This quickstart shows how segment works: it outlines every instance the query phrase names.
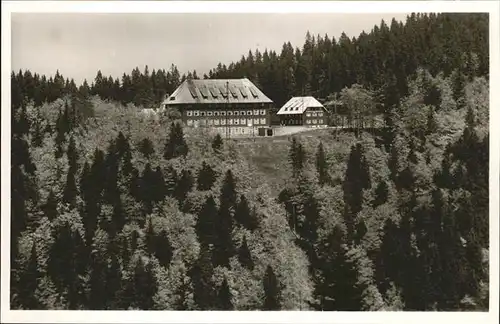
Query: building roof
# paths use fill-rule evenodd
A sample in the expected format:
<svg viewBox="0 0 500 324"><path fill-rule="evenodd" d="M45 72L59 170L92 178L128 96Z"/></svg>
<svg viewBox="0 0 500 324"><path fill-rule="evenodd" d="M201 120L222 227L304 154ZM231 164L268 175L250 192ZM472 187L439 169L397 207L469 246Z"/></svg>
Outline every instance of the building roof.
<svg viewBox="0 0 500 324"><path fill-rule="evenodd" d="M307 108L325 108L322 104L312 96L308 96L306 97L295 97L291 98L288 102L284 104L278 112L277 115L296 114L303 114Z"/></svg>
<svg viewBox="0 0 500 324"><path fill-rule="evenodd" d="M272 101L249 80L246 78L241 79L204 79L186 80L167 98L163 102L163 104L173 105L184 104L234 103L272 103Z"/></svg>

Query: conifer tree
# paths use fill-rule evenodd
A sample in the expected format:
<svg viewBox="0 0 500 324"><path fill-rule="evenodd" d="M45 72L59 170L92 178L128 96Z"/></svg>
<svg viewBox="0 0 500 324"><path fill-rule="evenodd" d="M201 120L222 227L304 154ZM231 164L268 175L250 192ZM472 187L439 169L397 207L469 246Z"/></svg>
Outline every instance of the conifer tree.
<svg viewBox="0 0 500 324"><path fill-rule="evenodd" d="M139 152L142 153L145 158L148 159L152 156L155 152L153 145L153 144L149 138L144 138L139 144Z"/></svg>
<svg viewBox="0 0 500 324"><path fill-rule="evenodd" d="M233 224L233 216L236 205L236 185L231 170L227 170L225 178L221 190L220 200L219 215L218 219L219 223L216 229L217 234L216 239L214 242L214 266L229 266L229 260L234 254L235 250L232 238Z"/></svg>
<svg viewBox="0 0 500 324"><path fill-rule="evenodd" d="M199 257L190 272L190 276L192 279L194 292L193 293L194 301L200 310L209 310L214 308L214 298L216 295L212 278L213 274L213 269L211 259L210 251L208 246L202 243Z"/></svg>
<svg viewBox="0 0 500 324"><path fill-rule="evenodd" d="M184 204L184 200L185 200L188 194L192 189L194 184L194 180L192 175L191 170L186 169L182 169L181 176L176 185L174 191L173 195L178 201L181 208L182 208Z"/></svg>
<svg viewBox="0 0 500 324"><path fill-rule="evenodd" d="M254 266L254 262L253 262L251 254L247 244L246 236L243 236L243 241L238 251L238 259L241 265L251 271L253 270Z"/></svg>
<svg viewBox="0 0 500 324"><path fill-rule="evenodd" d="M301 143L294 137L293 136L290 151L289 156L292 166L293 176L296 178L302 171L304 167L306 158L306 154Z"/></svg>
<svg viewBox="0 0 500 324"><path fill-rule="evenodd" d="M207 198L204 204L199 213L195 227L199 242L208 246L210 244L214 244L216 237L216 227L219 226L218 217L218 212L216 204L214 198L210 194Z"/></svg>
<svg viewBox="0 0 500 324"><path fill-rule="evenodd" d="M97 253L93 253L91 257L92 259L90 272L89 287L89 302L88 307L92 310L98 310L105 309L106 301L106 280L107 262Z"/></svg>
<svg viewBox="0 0 500 324"><path fill-rule="evenodd" d="M155 174L151 168L151 164L147 163L144 170L140 181L140 185L141 199L144 204L145 209L147 214L151 214L153 207L153 203L155 195L153 191L154 186L156 179Z"/></svg>
<svg viewBox="0 0 500 324"><path fill-rule="evenodd" d="M223 141L221 135L218 133L217 133L212 142L212 147L215 153L216 152L220 152L220 151L223 146Z"/></svg>
<svg viewBox="0 0 500 324"><path fill-rule="evenodd" d="M65 130L67 126L65 125L68 121L65 121L63 116L61 112L61 110L59 110L58 119L57 117L56 126L56 132L55 143L56 147L55 154L55 158L58 159L62 157L64 153L63 148L63 144L65 140Z"/></svg>
<svg viewBox="0 0 500 324"><path fill-rule="evenodd" d="M162 230L157 236L155 240L155 254L161 266L168 267L172 259L173 255L173 248L171 244L166 231Z"/></svg>
<svg viewBox="0 0 500 324"><path fill-rule="evenodd" d="M49 192L47 199L44 205L43 206L43 212L44 214L48 219L50 221L54 220L57 216L57 202L56 197L52 189Z"/></svg>
<svg viewBox="0 0 500 324"><path fill-rule="evenodd" d="M180 123L172 123L171 125L169 137L166 144L163 157L167 160L183 156L184 158L188 153L188 147L185 141L183 132L182 127Z"/></svg>
<svg viewBox="0 0 500 324"><path fill-rule="evenodd" d="M211 189L214 184L216 180L216 174L214 170L204 161L200 170L198 174L197 181L197 189L201 191L206 191Z"/></svg>
<svg viewBox="0 0 500 324"><path fill-rule="evenodd" d="M263 310L281 310L281 285L278 279L274 273L273 268L269 265L268 265L263 281L264 289L264 293Z"/></svg>
<svg viewBox="0 0 500 324"><path fill-rule="evenodd" d="M389 189L387 184L386 182L382 180L377 186L375 190L375 197L372 204L374 208L383 204L387 202L388 197L389 193Z"/></svg>
<svg viewBox="0 0 500 324"><path fill-rule="evenodd" d="M347 166L346 174L343 182L344 200L346 208L344 213L344 217L347 227L348 235L354 235L355 228L357 221L357 215L362 208L363 204L363 189L370 189L370 178L367 164L361 145L357 144L356 146L352 146Z"/></svg>
<svg viewBox="0 0 500 324"><path fill-rule="evenodd" d="M74 170L70 169L69 168L66 180L66 184L64 188L63 195L63 202L67 204L72 208L75 207L76 203L77 189Z"/></svg>
<svg viewBox="0 0 500 324"><path fill-rule="evenodd" d="M152 310L154 307L154 302L153 298L159 288L153 270L151 261L145 264L141 257L138 257L133 268L133 271L125 287L125 297L130 303L129 307L137 308L141 310Z"/></svg>
<svg viewBox="0 0 500 324"><path fill-rule="evenodd" d="M325 153L323 148L323 144L320 142L316 156L316 168L318 175L319 184L322 185L327 184L329 181L328 166L326 159Z"/></svg>
<svg viewBox="0 0 500 324"><path fill-rule="evenodd" d="M152 188L151 187L151 192L154 196L153 197L153 201L158 202L160 202L164 200L167 195L167 194L171 193L171 190L170 185L168 188L162 171L158 165L153 173L151 180L152 180L151 184ZM174 183L175 183L176 179L173 179ZM176 174L173 175L176 177Z"/></svg>
<svg viewBox="0 0 500 324"><path fill-rule="evenodd" d="M120 299L120 292L122 288L122 274L119 261L117 255L111 255L109 264L105 270L105 291L104 295L106 301L107 309L117 309L122 302ZM152 282L153 290L154 288L154 279Z"/></svg>
<svg viewBox="0 0 500 324"><path fill-rule="evenodd" d="M240 197L239 203L237 205L234 216L235 219L239 224L248 229L251 230L255 229L256 225L252 219L251 218L251 211L246 198L244 194L243 193Z"/></svg>
<svg viewBox="0 0 500 324"><path fill-rule="evenodd" d="M22 273L19 282L21 286L19 299L24 308L30 310L39 309L39 302L36 297L35 293L38 287L38 281L41 274L39 268L38 259L38 255L35 241L32 246L31 252L26 269Z"/></svg>
<svg viewBox="0 0 500 324"><path fill-rule="evenodd" d="M217 309L222 310L233 310L234 308L232 301L231 302L232 296L228 283L226 278L225 277L221 285L218 289L216 299L216 305Z"/></svg>

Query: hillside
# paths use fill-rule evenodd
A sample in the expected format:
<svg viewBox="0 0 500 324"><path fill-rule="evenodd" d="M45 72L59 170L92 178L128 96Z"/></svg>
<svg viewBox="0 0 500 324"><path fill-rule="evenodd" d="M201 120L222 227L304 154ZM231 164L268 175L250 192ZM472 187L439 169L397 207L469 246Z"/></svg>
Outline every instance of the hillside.
<svg viewBox="0 0 500 324"><path fill-rule="evenodd" d="M260 138L226 139L210 135L208 130L183 127L175 114L163 115L157 120L145 118L137 112L162 96L150 96L159 75L135 71L121 83L98 75L94 83L78 86L58 74L54 79L26 72L12 73L11 232L11 309L209 310L444 311L488 310L489 184L489 85L484 45L480 40L464 52L463 42L476 33L463 31L468 26L484 39L484 15L411 15L406 24L377 28L369 35L360 35L354 43L370 39L376 48L389 44L374 65L379 70L351 70L369 51L355 52L346 40L326 48L306 38L305 48L292 58L287 49L281 57L246 66L263 87L273 86L279 95L268 89L275 101L301 90L337 98L347 107L346 119L353 125L366 124L377 115L383 118L384 127L375 129L312 130L291 136ZM180 81L174 66L167 83L160 86L166 91ZM343 77L334 81L311 71L336 71ZM295 83L277 83L276 75L293 80L287 73L304 77ZM343 63L335 69L323 60L329 55ZM417 54L422 45L440 43L421 56ZM422 26L440 30L428 40ZM241 73L242 63L225 72ZM403 50L395 51L411 35ZM217 70L209 77L223 77ZM459 26L462 34L449 27ZM441 61L445 52L449 60Z"/></svg>

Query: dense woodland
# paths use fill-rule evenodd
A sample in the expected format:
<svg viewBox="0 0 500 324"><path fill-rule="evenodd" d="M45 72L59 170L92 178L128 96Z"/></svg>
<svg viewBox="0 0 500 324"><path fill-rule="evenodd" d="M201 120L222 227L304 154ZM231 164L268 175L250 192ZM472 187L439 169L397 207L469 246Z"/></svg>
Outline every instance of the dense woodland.
<svg viewBox="0 0 500 324"><path fill-rule="evenodd" d="M208 135L204 130L183 128L174 115L161 116L157 121L138 116L136 108L155 105L185 78L198 78L195 71L182 77L174 64L169 70L135 70L117 80L98 72L95 81L78 86L58 73L48 78L29 71L12 72L11 237L11 309L277 310L488 310L489 184L489 95L488 16L483 14L411 14L405 23L390 22L351 39L344 34L338 39L308 35L301 50L285 42L281 53L251 51L234 64L220 64L203 77L212 78L248 77L279 105L296 93L340 99L358 122L375 114L382 115L385 127L377 131L322 130L288 139L228 140Z"/></svg>

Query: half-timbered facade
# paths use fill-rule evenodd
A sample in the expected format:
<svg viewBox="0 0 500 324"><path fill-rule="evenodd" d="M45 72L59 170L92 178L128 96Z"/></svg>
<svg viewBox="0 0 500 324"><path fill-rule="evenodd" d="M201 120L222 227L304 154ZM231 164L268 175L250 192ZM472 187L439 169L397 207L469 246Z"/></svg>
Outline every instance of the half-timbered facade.
<svg viewBox="0 0 500 324"><path fill-rule="evenodd" d="M310 96L306 97L293 97L278 111L277 115L279 116L281 125L287 126L291 125L296 126L323 127L328 125L328 116L325 107L317 100L313 97Z"/></svg>

